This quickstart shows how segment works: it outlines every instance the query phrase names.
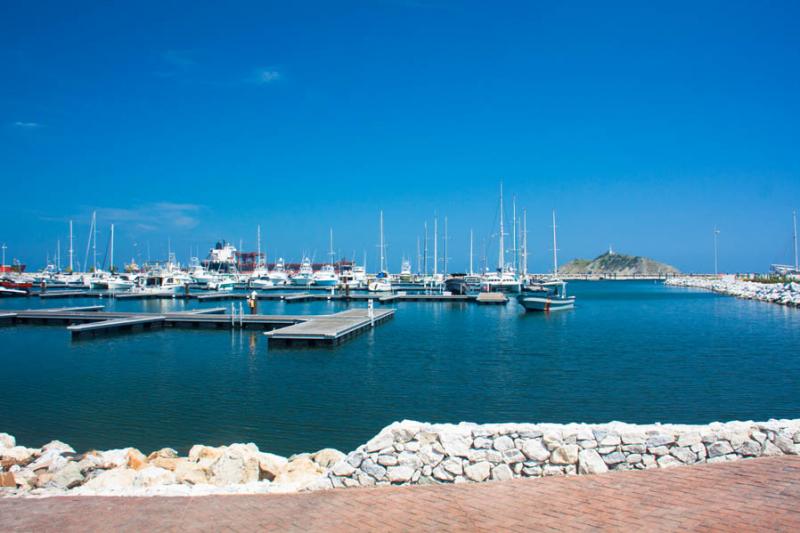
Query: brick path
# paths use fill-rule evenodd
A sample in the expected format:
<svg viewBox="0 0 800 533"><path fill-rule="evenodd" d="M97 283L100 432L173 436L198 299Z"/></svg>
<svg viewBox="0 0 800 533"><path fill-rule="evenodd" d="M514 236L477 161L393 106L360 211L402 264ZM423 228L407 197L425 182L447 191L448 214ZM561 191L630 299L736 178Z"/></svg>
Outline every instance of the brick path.
<svg viewBox="0 0 800 533"><path fill-rule="evenodd" d="M749 530L800 531L800 457L776 457L662 470L614 473L592 476L517 480L479 484L351 489L289 495L229 496L154 498L68 497L0 500L0 531L61 531L120 530L124 531L193 530L251 531L256 529L306 531L377 530L381 531L414 530L588 530L592 529L642 531L711 530L745 531Z"/></svg>

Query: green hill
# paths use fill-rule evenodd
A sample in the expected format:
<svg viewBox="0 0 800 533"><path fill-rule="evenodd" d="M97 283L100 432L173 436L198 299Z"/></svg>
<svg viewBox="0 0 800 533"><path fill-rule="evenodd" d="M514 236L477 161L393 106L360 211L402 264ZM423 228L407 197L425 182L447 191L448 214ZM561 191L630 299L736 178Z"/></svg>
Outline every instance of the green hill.
<svg viewBox="0 0 800 533"><path fill-rule="evenodd" d="M559 273L566 275L643 275L650 276L679 273L679 270L672 266L645 257L620 254L609 251L592 260L580 259L575 259L564 265L559 267Z"/></svg>

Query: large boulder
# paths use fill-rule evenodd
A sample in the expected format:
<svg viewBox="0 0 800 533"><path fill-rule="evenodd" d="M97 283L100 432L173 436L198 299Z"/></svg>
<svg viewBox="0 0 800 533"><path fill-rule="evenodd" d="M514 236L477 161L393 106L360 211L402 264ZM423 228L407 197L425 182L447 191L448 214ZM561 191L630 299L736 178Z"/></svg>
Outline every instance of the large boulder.
<svg viewBox="0 0 800 533"><path fill-rule="evenodd" d="M106 471L86 482L82 487L91 491L106 492L111 492L120 491L132 487L137 476L137 471L125 467L121 467Z"/></svg>
<svg viewBox="0 0 800 533"><path fill-rule="evenodd" d="M177 481L174 473L166 469L154 466L148 466L140 470L139 470L133 482L134 486L141 487L150 487L154 486L175 484Z"/></svg>
<svg viewBox="0 0 800 533"><path fill-rule="evenodd" d="M17 464L26 464L38 454L38 450L21 446L15 446L10 448L0 448L0 459L12 459Z"/></svg>
<svg viewBox="0 0 800 533"><path fill-rule="evenodd" d="M257 448L253 445L254 451L246 445L239 445L235 444L226 448L220 457L211 465L212 483L219 486L223 486L254 482L259 480L260 470Z"/></svg>
<svg viewBox="0 0 800 533"><path fill-rule="evenodd" d="M132 469L137 470L143 469L148 466L147 458L143 453L138 450L134 448L129 448L127 455L127 466Z"/></svg>
<svg viewBox="0 0 800 533"><path fill-rule="evenodd" d="M209 469L200 463L193 462L183 459L179 459L175 466L174 474L178 483L191 484L189 485L207 484L209 481Z"/></svg>
<svg viewBox="0 0 800 533"><path fill-rule="evenodd" d="M50 451L56 451L59 453L75 453L75 451L72 447L67 444L57 440L54 440L46 444L42 448L42 453Z"/></svg>
<svg viewBox="0 0 800 533"><path fill-rule="evenodd" d="M0 433L0 448L12 448L16 446L16 442L15 437L7 433Z"/></svg>
<svg viewBox="0 0 800 533"><path fill-rule="evenodd" d="M603 459L595 449L587 449L579 451L578 455L578 474L596 474L608 472L608 467Z"/></svg>
<svg viewBox="0 0 800 533"><path fill-rule="evenodd" d="M264 479L272 481L288 463L288 460L284 457L264 452L260 452L257 454L260 472L259 479ZM325 468L330 468L326 466Z"/></svg>
<svg viewBox="0 0 800 533"><path fill-rule="evenodd" d="M162 449L155 451L148 455L147 460L152 461L158 458L166 458L173 459L178 457L178 452L171 448L162 448Z"/></svg>
<svg viewBox="0 0 800 533"><path fill-rule="evenodd" d="M297 490L305 488L315 481L319 477L325 473L325 469L315 463L307 456L303 455L294 458L288 462L275 478L273 482L277 484L288 485L293 487Z"/></svg>
<svg viewBox="0 0 800 533"><path fill-rule="evenodd" d="M341 451L329 448L325 448L311 455L311 459L317 464L324 468L328 469L342 460L345 456Z"/></svg>
<svg viewBox="0 0 800 533"><path fill-rule="evenodd" d="M216 448L203 445L195 445L190 449L188 457L190 461L197 462L203 459L217 459L223 455L225 447L220 447Z"/></svg>
<svg viewBox="0 0 800 533"><path fill-rule="evenodd" d="M50 488L55 488L64 490L73 488L79 485L84 481L84 477L81 472L80 468L76 462L70 462L53 474L46 486Z"/></svg>

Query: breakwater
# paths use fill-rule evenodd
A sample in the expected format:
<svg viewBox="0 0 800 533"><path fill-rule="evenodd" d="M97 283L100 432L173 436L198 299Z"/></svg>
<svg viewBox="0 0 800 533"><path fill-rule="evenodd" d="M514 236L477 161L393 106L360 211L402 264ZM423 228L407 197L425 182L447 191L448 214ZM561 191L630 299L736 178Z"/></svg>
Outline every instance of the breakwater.
<svg viewBox="0 0 800 533"><path fill-rule="evenodd" d="M411 421L396 422L383 429L380 433L347 455L332 449L284 457L260 451L254 443L215 447L195 445L184 458L174 450L165 448L146 455L133 448L77 453L64 442L53 441L40 448L19 447L12 435L0 435L0 495L196 495L220 493L268 493L378 485L477 482L525 477L601 474L612 471L662 468L800 453L800 419L762 422L733 422L702 425L637 425L615 422L597 425L577 424L430 424Z"/></svg>
<svg viewBox="0 0 800 533"><path fill-rule="evenodd" d="M673 277L665 280L665 285L684 287L691 287L704 289L741 298L780 304L795 307L800 307L800 282L776 283L763 283L727 278Z"/></svg>

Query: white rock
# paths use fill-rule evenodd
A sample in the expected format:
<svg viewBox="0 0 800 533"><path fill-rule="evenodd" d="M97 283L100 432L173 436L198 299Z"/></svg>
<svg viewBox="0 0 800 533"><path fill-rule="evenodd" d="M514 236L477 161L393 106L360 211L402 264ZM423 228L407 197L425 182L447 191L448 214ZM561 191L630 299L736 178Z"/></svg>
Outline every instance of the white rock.
<svg viewBox="0 0 800 533"><path fill-rule="evenodd" d="M75 451L72 447L67 444L57 440L55 440L50 442L42 447L42 452L52 451L56 451L60 453L75 453Z"/></svg>
<svg viewBox="0 0 800 533"><path fill-rule="evenodd" d="M80 489L87 489L91 491L102 492L113 492L118 491L132 487L137 474L134 470L122 467L108 470L93 478L84 484Z"/></svg>
<svg viewBox="0 0 800 533"><path fill-rule="evenodd" d="M491 463L485 461L469 465L464 468L465 476L470 480L479 482L486 480L490 476L492 467Z"/></svg>
<svg viewBox="0 0 800 533"><path fill-rule="evenodd" d="M16 442L15 437L7 433L0 433L0 448L12 448L16 446Z"/></svg>
<svg viewBox="0 0 800 533"><path fill-rule="evenodd" d="M365 448L366 452L375 452L391 446L394 444L394 437L391 429L384 429L383 431L366 443Z"/></svg>
<svg viewBox="0 0 800 533"><path fill-rule="evenodd" d="M583 474L598 474L608 472L608 467L599 454L595 449L584 449L578 452L578 473Z"/></svg>
<svg viewBox="0 0 800 533"><path fill-rule="evenodd" d="M500 481L512 479L514 476L512 471L507 464L501 464L492 468L491 473L491 479Z"/></svg>
<svg viewBox="0 0 800 533"><path fill-rule="evenodd" d="M509 437L504 435L495 439L493 443L493 448L498 451L502 452L506 450L514 448L514 444L513 440Z"/></svg>
<svg viewBox="0 0 800 533"><path fill-rule="evenodd" d="M472 436L471 431L467 428L459 428L444 429L439 435L440 442L444 448L446 455L453 456L468 457L472 443Z"/></svg>
<svg viewBox="0 0 800 533"><path fill-rule="evenodd" d="M409 466L401 465L399 466L394 466L386 468L386 474L389 481L393 483L402 483L409 482L414 474L415 470Z"/></svg>
<svg viewBox="0 0 800 533"><path fill-rule="evenodd" d="M567 445L555 449L552 453L550 460L551 464L560 465L575 464L578 460L578 454L580 450L579 446L572 444Z"/></svg>
<svg viewBox="0 0 800 533"><path fill-rule="evenodd" d="M448 472L454 476L460 475L464 474L463 466L461 460L454 458L449 458L442 462L441 466Z"/></svg>
<svg viewBox="0 0 800 533"><path fill-rule="evenodd" d="M136 487L151 487L161 485L166 485L175 484L177 481L175 473L166 469L154 466L148 466L138 471L133 483Z"/></svg>
<svg viewBox="0 0 800 533"><path fill-rule="evenodd" d="M523 445L522 452L528 458L535 461L543 462L550 457L550 453L541 440L535 439L531 440L526 440Z"/></svg>

